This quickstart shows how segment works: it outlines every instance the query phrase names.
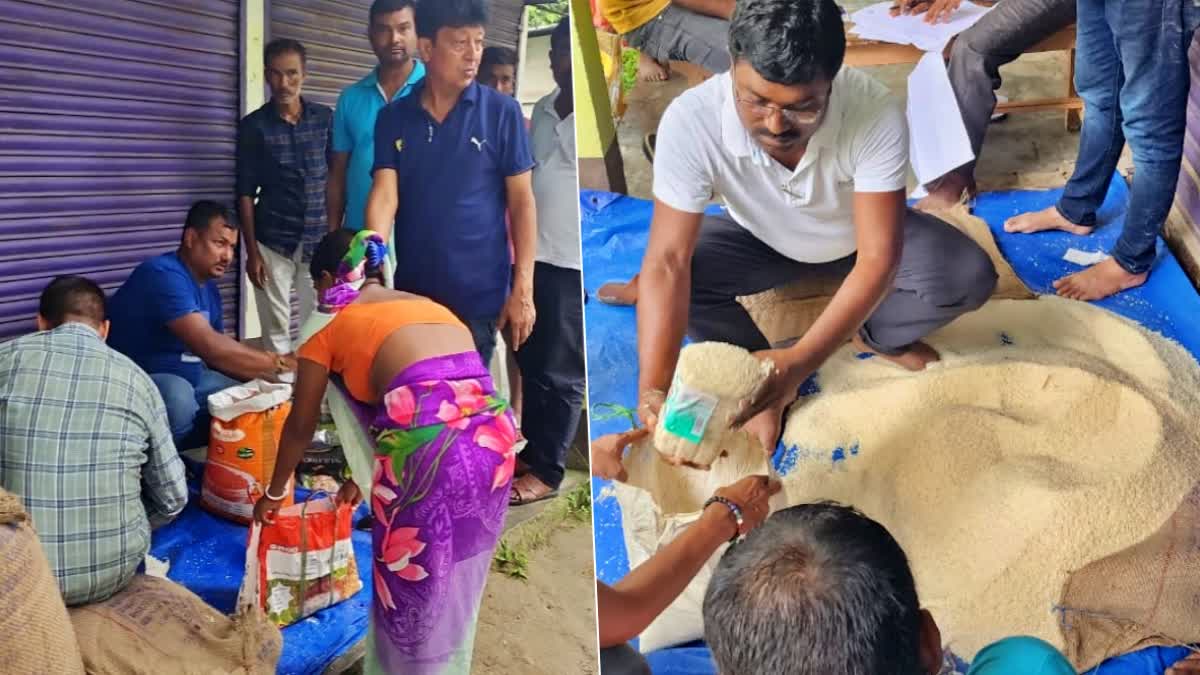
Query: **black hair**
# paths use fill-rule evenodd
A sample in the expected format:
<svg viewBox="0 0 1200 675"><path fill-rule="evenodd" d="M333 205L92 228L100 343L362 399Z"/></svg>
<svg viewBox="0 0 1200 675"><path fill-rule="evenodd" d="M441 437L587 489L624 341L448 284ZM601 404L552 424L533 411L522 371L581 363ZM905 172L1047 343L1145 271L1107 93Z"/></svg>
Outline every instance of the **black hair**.
<svg viewBox="0 0 1200 675"><path fill-rule="evenodd" d="M38 313L54 327L61 325L70 317L84 319L98 327L102 325L106 318L106 297L101 288L91 280L80 276L58 276L44 289L40 297Z"/></svg>
<svg viewBox="0 0 1200 675"><path fill-rule="evenodd" d="M199 231L206 231L215 219L221 219L227 228L234 229L235 225L231 222L229 209L217 202L210 200L201 200L194 203L190 208L185 219L184 230L192 229Z"/></svg>
<svg viewBox="0 0 1200 675"><path fill-rule="evenodd" d="M376 18L381 15L396 12L408 8L416 12L416 0L374 0L369 11L369 25L373 24Z"/></svg>
<svg viewBox="0 0 1200 675"><path fill-rule="evenodd" d="M917 675L920 671L920 612L914 580L903 550L884 527L851 507L825 502L795 506L775 513L766 522L725 553L714 572L703 603L704 634L721 675Z"/></svg>
<svg viewBox="0 0 1200 675"><path fill-rule="evenodd" d="M550 42L551 44L551 49L555 49L562 44L562 40L566 40L568 48L570 43L570 22L568 16L564 16L554 28L551 34Z"/></svg>
<svg viewBox="0 0 1200 675"><path fill-rule="evenodd" d="M488 22L488 13L486 0L418 0L415 11L416 15L416 25L418 37L434 40L438 32L443 28L459 28L473 26L486 26Z"/></svg>
<svg viewBox="0 0 1200 675"><path fill-rule="evenodd" d="M322 273L327 272L332 276L336 276L341 262L346 255L354 238L358 233L344 228L340 228L325 235L315 248L310 264L309 270L311 278L314 282L320 279ZM374 277L382 281L382 259L379 265L368 264L366 271L367 276Z"/></svg>
<svg viewBox="0 0 1200 675"><path fill-rule="evenodd" d="M288 52L297 54L300 58L302 65L306 67L307 63L307 55L305 47L298 41L287 38L278 38L268 43L264 49L264 66L269 66L271 62L275 57Z"/></svg>
<svg viewBox="0 0 1200 675"><path fill-rule="evenodd" d="M738 0L729 28L729 51L734 61L745 59L761 77L771 82L786 85L806 84L822 78L832 80L842 66L846 46L845 31L840 9L834 0Z"/></svg>
<svg viewBox="0 0 1200 675"><path fill-rule="evenodd" d="M493 45L485 48L482 54L479 69L482 72L493 66L516 66L518 58L516 51L507 47Z"/></svg>

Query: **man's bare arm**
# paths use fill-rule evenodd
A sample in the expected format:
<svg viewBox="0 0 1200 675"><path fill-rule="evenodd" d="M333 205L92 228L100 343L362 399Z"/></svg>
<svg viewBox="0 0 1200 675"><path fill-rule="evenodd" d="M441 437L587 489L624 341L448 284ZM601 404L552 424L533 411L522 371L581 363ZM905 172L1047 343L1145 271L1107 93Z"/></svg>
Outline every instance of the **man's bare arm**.
<svg viewBox="0 0 1200 675"><path fill-rule="evenodd" d="M372 185L366 205L365 224L366 228L378 233L386 242L390 242L399 200L398 189L398 173L393 169L381 168L374 171Z"/></svg>
<svg viewBox="0 0 1200 675"><path fill-rule="evenodd" d="M699 234L703 214L679 211L655 199L649 238L640 273L637 308L637 331L639 366L639 394L643 395L652 390L666 391L672 378L686 328L691 287L691 260Z"/></svg>
<svg viewBox="0 0 1200 675"><path fill-rule="evenodd" d="M531 288L536 251L537 231L537 218L535 201L532 186L532 170L518 175L507 177L505 181L507 203L509 211L515 258L514 289L522 283L528 282Z"/></svg>
<svg viewBox="0 0 1200 675"><path fill-rule="evenodd" d="M334 152L330 160L326 189L326 202L328 225L330 232L339 229L343 224L345 213L346 189L346 182L349 158L349 153L343 152Z"/></svg>
<svg viewBox="0 0 1200 675"><path fill-rule="evenodd" d="M249 347L228 336L218 332L196 311L168 323L167 327L195 354L208 366L237 380L246 381L258 378L272 380L277 377L278 360L275 354Z"/></svg>

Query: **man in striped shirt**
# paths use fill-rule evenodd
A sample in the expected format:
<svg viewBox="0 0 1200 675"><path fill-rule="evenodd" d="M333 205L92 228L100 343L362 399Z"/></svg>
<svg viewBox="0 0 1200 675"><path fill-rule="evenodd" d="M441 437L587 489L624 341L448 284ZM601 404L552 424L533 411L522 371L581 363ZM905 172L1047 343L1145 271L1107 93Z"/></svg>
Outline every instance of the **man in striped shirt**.
<svg viewBox="0 0 1200 675"><path fill-rule="evenodd" d="M59 277L42 293L37 320L38 332L0 345L0 486L19 497L30 515L68 606L104 601L130 583L149 550L151 529L171 521L185 508L187 497L184 467L173 443L163 402L151 378L129 359L104 344L108 332L103 291L91 281L80 277Z"/></svg>
<svg viewBox="0 0 1200 675"><path fill-rule="evenodd" d="M332 147L333 111L329 107L303 99L302 90L306 75L306 49L298 41L278 38L267 45L264 51L265 74L272 93L270 101L240 121L238 137L236 194L243 238L247 253L246 272L254 287L264 346L277 353L290 353L291 292L295 291L299 301L299 320L302 324L316 307L316 293L307 269L316 245L329 230L326 208L326 191Z"/></svg>

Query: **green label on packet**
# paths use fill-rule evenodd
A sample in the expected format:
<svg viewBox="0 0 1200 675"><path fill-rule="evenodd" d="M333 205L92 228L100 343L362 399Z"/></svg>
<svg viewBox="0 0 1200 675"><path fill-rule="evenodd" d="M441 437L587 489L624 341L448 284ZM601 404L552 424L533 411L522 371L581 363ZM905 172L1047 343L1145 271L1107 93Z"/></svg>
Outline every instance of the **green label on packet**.
<svg viewBox="0 0 1200 675"><path fill-rule="evenodd" d="M663 407L664 429L671 434L684 439L694 444L699 444L703 437L706 428L718 404L718 399L714 396L685 387L676 376Z"/></svg>

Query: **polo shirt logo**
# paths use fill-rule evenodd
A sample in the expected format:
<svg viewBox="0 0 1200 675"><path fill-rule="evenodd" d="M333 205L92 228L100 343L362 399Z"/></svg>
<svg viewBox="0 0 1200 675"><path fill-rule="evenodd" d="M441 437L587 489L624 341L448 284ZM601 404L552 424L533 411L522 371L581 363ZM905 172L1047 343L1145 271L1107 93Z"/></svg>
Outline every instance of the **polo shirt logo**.
<svg viewBox="0 0 1200 675"><path fill-rule="evenodd" d="M478 151L482 152L483 145L487 143L487 139L481 140L477 139L476 137L472 136L470 140L476 145Z"/></svg>
<svg viewBox="0 0 1200 675"><path fill-rule="evenodd" d="M398 138L395 142L395 147L397 152L401 152L404 147L404 142L403 138Z"/></svg>

